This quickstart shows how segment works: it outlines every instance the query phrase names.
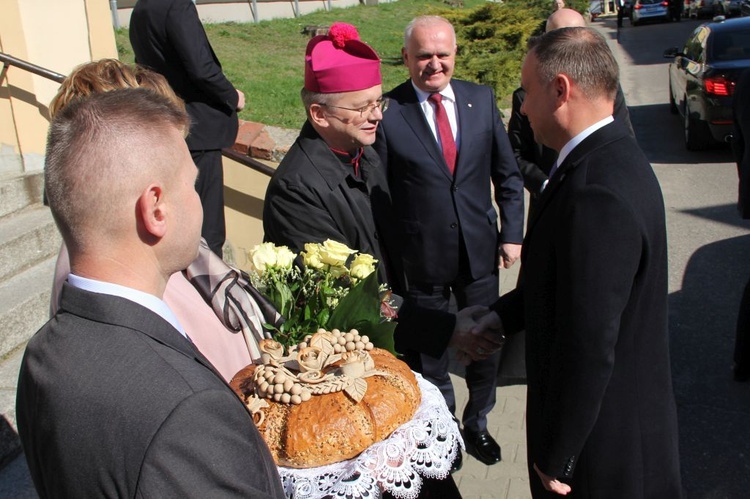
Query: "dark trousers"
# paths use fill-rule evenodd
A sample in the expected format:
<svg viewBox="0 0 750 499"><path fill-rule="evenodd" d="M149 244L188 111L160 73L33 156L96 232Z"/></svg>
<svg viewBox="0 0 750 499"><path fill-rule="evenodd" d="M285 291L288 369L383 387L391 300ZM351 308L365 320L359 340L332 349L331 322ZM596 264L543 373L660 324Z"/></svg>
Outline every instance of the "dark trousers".
<svg viewBox="0 0 750 499"><path fill-rule="evenodd" d="M750 281L748 281L745 287L742 297L738 314L734 355L735 368L735 372L739 372L742 374L750 375Z"/></svg>
<svg viewBox="0 0 750 499"><path fill-rule="evenodd" d="M205 150L203 151L190 151L193 160L199 172L196 183L196 188L201 200L203 211L203 222L201 236L205 238L211 250L219 256L223 256L222 247L225 241L226 234L224 208L224 190L222 156L221 150Z"/></svg>
<svg viewBox="0 0 750 499"><path fill-rule="evenodd" d="M452 293L455 297L458 310L473 305L490 305L497 300L499 293L499 275L494 273L475 280L468 278L460 278L449 284L441 284L411 283L408 295L419 305L427 308L448 311ZM469 390L469 400L464 410L462 418L463 426L475 432L487 430L487 416L496 403L496 381L500 360L500 351L484 360L470 363L466 368L466 383ZM420 373L429 381L439 388L451 412L455 414L456 408L455 395L449 374L450 357L447 351L438 359L424 354L420 355Z"/></svg>

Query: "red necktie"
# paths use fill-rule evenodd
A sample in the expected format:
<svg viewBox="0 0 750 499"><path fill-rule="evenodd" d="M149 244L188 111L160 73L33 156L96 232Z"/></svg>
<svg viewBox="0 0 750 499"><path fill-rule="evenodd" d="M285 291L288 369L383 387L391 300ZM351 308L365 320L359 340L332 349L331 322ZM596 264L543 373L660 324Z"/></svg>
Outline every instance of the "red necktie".
<svg viewBox="0 0 750 499"><path fill-rule="evenodd" d="M444 158L451 174L454 174L457 153L456 146L448 117L445 108L442 103L442 96L438 93L432 93L428 99L434 104L437 126Z"/></svg>

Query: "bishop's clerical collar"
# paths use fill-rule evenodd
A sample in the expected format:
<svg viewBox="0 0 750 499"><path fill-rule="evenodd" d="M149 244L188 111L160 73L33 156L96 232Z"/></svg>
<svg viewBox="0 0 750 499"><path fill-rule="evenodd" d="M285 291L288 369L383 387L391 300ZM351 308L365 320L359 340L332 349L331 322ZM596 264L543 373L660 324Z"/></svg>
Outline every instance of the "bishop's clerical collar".
<svg viewBox="0 0 750 499"><path fill-rule="evenodd" d="M353 172L356 177L359 177L359 163L364 151L362 147L358 148L355 154L353 155L348 152L333 148L329 147L330 149L344 165L353 165Z"/></svg>

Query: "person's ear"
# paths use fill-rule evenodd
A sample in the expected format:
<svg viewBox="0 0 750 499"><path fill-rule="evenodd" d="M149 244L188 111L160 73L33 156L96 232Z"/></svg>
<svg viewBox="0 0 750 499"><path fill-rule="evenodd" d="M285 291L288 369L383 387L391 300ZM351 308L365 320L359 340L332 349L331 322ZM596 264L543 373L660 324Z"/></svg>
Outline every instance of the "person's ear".
<svg viewBox="0 0 750 499"><path fill-rule="evenodd" d="M558 104L566 103L570 98L570 94L572 86L572 82L568 76L564 74L558 74L553 80L552 84Z"/></svg>
<svg viewBox="0 0 750 499"><path fill-rule="evenodd" d="M406 48L407 47L402 47L401 52L404 65L408 65L408 54Z"/></svg>
<svg viewBox="0 0 750 499"><path fill-rule="evenodd" d="M147 233L156 238L163 238L167 231L167 208L164 199L164 194L163 187L158 184L150 184L141 194L137 201L137 209L143 228Z"/></svg>
<svg viewBox="0 0 750 499"><path fill-rule="evenodd" d="M312 103L309 108L309 116L311 121L315 124L320 127L327 128L329 125L328 119L325 110L325 106L317 103Z"/></svg>

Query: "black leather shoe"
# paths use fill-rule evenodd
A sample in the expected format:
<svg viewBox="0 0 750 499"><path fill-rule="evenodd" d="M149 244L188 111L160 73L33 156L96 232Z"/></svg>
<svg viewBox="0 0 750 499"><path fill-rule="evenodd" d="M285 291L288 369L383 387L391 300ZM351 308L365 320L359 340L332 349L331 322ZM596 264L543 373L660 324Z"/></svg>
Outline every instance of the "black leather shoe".
<svg viewBox="0 0 750 499"><path fill-rule="evenodd" d="M457 450L457 454L452 464L450 469L450 473L453 473L458 471L462 468L463 462L463 454L460 448Z"/></svg>
<svg viewBox="0 0 750 499"><path fill-rule="evenodd" d="M491 435L486 431L475 432L465 428L464 431L464 436L467 452L482 462L487 465L492 465L501 461L501 448Z"/></svg>

